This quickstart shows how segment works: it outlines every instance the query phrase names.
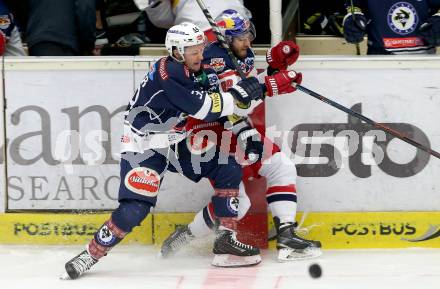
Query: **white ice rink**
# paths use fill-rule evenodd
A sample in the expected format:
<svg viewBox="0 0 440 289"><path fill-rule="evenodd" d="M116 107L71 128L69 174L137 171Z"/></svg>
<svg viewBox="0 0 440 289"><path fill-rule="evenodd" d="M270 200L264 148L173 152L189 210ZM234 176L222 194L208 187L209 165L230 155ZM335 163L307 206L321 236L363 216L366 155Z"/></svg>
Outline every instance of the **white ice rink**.
<svg viewBox="0 0 440 289"><path fill-rule="evenodd" d="M275 251L263 251L263 262L256 267L233 269L221 269L210 266L211 257L208 248L196 248L188 249L172 259L157 259L157 248L150 246L120 246L116 248L78 280L59 281L58 277L63 271L64 263L82 250L84 247L72 246L11 246L1 245L0 250L0 289L67 289L71 288L100 289L121 289L144 288L173 289L227 289L231 288L244 289L258 288L265 289L299 289L312 288L339 289L348 288L389 289L393 288L400 289L409 288L436 289L440 288L440 250L432 249L382 250L326 250L318 260L282 263L275 262ZM323 276L318 279L312 279L308 274L308 266L315 262L323 267Z"/></svg>

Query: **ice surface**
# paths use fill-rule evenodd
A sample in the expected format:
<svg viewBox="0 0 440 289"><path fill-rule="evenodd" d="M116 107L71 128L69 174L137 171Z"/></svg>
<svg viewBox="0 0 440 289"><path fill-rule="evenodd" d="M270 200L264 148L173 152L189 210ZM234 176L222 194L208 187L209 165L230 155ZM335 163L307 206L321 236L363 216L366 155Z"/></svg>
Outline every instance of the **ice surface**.
<svg viewBox="0 0 440 289"><path fill-rule="evenodd" d="M171 259L161 259L157 257L158 248L153 246L119 246L113 250L80 279L64 281L58 279L64 269L64 263L83 250L84 246L18 246L0 245L0 288L11 289L61 289L77 288L122 289L143 288L178 289L196 288L207 289L249 289L253 288L270 289L292 288L297 289L312 288L338 289L371 288L398 289L411 288L436 289L440 288L440 249L370 250L325 250L319 259L296 262L280 263L276 262L276 252L272 250L263 251L263 262L256 267L228 269L211 267L211 257L208 246L187 249ZM308 274L308 266L313 263L322 265L323 273L322 278L312 279Z"/></svg>

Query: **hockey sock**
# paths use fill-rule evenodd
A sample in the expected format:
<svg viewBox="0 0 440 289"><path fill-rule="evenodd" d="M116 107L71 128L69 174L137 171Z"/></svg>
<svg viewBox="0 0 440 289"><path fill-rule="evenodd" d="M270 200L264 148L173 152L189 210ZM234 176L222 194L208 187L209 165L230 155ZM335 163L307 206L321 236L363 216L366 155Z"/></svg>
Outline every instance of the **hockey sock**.
<svg viewBox="0 0 440 289"><path fill-rule="evenodd" d="M94 238L88 245L88 251L96 260L104 256L128 234L136 226L140 225L140 224L150 212L151 204L142 201L134 200L128 200L126 201L121 201L119 207L112 213L112 217L102 225L100 229L95 233Z"/></svg>
<svg viewBox="0 0 440 289"><path fill-rule="evenodd" d="M226 229L229 230L236 231L239 201L237 197L238 195L238 189L215 189L215 194L212 198L212 202L214 209L214 215L218 218L219 222L219 229L222 230Z"/></svg>

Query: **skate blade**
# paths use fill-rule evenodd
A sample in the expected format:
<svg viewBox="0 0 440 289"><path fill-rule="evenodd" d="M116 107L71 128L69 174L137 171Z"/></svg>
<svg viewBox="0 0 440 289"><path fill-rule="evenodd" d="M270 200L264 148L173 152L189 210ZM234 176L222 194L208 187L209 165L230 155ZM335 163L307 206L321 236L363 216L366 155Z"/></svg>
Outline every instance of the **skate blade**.
<svg viewBox="0 0 440 289"><path fill-rule="evenodd" d="M248 256L238 256L227 254L215 254L212 262L212 266L229 268L234 267L247 267L256 265L260 263L261 261L261 257L260 255Z"/></svg>
<svg viewBox="0 0 440 289"><path fill-rule="evenodd" d="M279 249L278 254L278 262L296 261L310 259L318 257L323 254L322 253L321 249L316 247L317 248L309 248L302 250L297 250L289 248L285 248Z"/></svg>
<svg viewBox="0 0 440 289"><path fill-rule="evenodd" d="M67 272L65 272L59 276L59 279L62 280L71 280L71 279Z"/></svg>

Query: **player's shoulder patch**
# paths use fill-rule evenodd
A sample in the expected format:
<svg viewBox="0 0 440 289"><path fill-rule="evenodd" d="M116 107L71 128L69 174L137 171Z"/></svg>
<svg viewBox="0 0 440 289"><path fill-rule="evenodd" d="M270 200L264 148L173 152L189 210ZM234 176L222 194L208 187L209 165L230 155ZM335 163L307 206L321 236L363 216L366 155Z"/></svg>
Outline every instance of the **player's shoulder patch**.
<svg viewBox="0 0 440 289"><path fill-rule="evenodd" d="M218 43L213 43L205 50L204 57L204 62L208 64L218 73L220 73L224 71L224 70L232 65L232 63L226 50L218 45Z"/></svg>
<svg viewBox="0 0 440 289"><path fill-rule="evenodd" d="M220 58L211 58L210 61L210 65L217 73L221 72L225 69L226 65L224 58L218 57Z"/></svg>

